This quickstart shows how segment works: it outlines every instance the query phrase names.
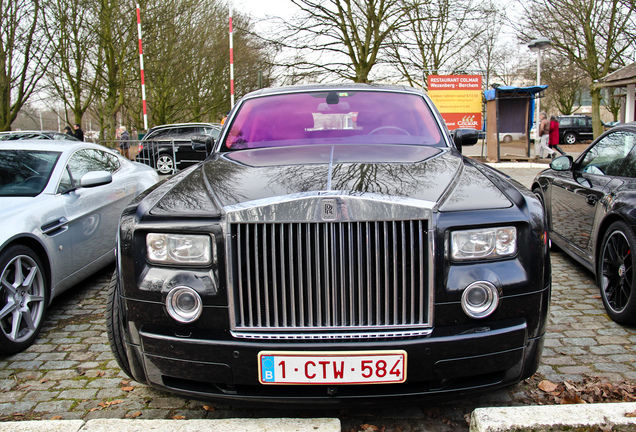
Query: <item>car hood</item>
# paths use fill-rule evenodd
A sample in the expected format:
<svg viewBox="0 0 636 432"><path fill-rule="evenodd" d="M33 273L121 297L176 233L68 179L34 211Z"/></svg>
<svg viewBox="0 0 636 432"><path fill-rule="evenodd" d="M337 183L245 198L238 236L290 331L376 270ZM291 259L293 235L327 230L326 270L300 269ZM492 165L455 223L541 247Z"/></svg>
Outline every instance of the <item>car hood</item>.
<svg viewBox="0 0 636 432"><path fill-rule="evenodd" d="M318 145L244 150L217 155L198 167L184 174L179 180L171 182L170 191L162 194L152 210L153 214L193 213L210 215L223 213L220 209L261 200L303 194L365 195L401 197L435 203L440 211L473 210L511 207L512 203L506 196L475 163L449 150L434 147L403 145Z"/></svg>

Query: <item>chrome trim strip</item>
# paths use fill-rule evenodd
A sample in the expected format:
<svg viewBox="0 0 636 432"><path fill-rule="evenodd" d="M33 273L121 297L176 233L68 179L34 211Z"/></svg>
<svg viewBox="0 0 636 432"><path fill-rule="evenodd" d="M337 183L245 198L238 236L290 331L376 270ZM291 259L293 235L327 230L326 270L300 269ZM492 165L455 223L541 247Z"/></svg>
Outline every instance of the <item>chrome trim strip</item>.
<svg viewBox="0 0 636 432"><path fill-rule="evenodd" d="M385 195L366 193L362 196L347 192L339 191L310 192L257 200L225 207L227 214L227 223L246 223L250 222L261 223L326 222L346 222L408 220L431 220L432 210L435 206L434 202L401 197L389 197ZM337 217L332 221L323 221L321 216L322 208L319 203L325 198L331 198L335 200L338 206L347 210L337 212Z"/></svg>
<svg viewBox="0 0 636 432"><path fill-rule="evenodd" d="M241 339L292 340L334 340L338 339L342 340L355 339L386 339L409 338L426 337L432 333L432 329L412 330L384 332L377 332L377 329L373 329L373 331L361 333L360 332L334 333L327 332L315 333L282 333L278 334L268 333L252 333L233 331L230 332L233 337Z"/></svg>

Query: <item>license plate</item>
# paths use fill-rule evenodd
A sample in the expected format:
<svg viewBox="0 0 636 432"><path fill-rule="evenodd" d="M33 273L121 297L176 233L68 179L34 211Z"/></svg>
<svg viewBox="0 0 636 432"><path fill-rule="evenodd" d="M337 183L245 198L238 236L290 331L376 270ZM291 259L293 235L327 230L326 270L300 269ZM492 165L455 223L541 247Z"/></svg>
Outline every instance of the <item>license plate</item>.
<svg viewBox="0 0 636 432"><path fill-rule="evenodd" d="M262 384L362 384L401 383L406 381L406 367L407 353L401 349L390 351L334 352L270 352L264 351L259 353L259 379Z"/></svg>

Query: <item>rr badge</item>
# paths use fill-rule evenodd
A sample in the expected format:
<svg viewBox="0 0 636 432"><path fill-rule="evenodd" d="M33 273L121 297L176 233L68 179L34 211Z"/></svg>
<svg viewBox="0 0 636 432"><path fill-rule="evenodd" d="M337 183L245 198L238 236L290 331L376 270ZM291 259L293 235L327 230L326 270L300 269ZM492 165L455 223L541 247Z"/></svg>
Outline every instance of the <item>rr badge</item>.
<svg viewBox="0 0 636 432"><path fill-rule="evenodd" d="M336 199L323 199L321 203L322 208L321 215L322 220L327 221L332 221L337 219L337 206Z"/></svg>

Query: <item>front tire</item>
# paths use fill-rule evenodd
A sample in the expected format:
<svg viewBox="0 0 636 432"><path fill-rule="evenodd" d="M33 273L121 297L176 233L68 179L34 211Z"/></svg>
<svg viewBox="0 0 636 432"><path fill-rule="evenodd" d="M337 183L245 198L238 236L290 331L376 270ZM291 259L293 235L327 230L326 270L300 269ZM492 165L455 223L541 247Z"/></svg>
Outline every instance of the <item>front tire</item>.
<svg viewBox="0 0 636 432"><path fill-rule="evenodd" d="M132 378L133 376L127 360L121 323L122 319L121 316L118 292L118 275L116 270L112 276L109 284L107 293L106 316L106 327L109 344L114 357L121 370L127 375Z"/></svg>
<svg viewBox="0 0 636 432"><path fill-rule="evenodd" d="M0 354L14 354L23 351L33 344L42 327L45 313L48 304L49 294L48 282L40 260L33 250L23 245L15 245L8 248L0 254Z"/></svg>
<svg viewBox="0 0 636 432"><path fill-rule="evenodd" d="M636 244L636 237L628 225L621 220L612 224L604 235L599 258L597 262L597 282L600 289L603 303L610 318L619 324L636 324L636 273L635 268L636 260L634 256Z"/></svg>
<svg viewBox="0 0 636 432"><path fill-rule="evenodd" d="M574 133L568 132L570 133L565 134L564 138L564 142L567 144L575 144L577 141L577 137Z"/></svg>

